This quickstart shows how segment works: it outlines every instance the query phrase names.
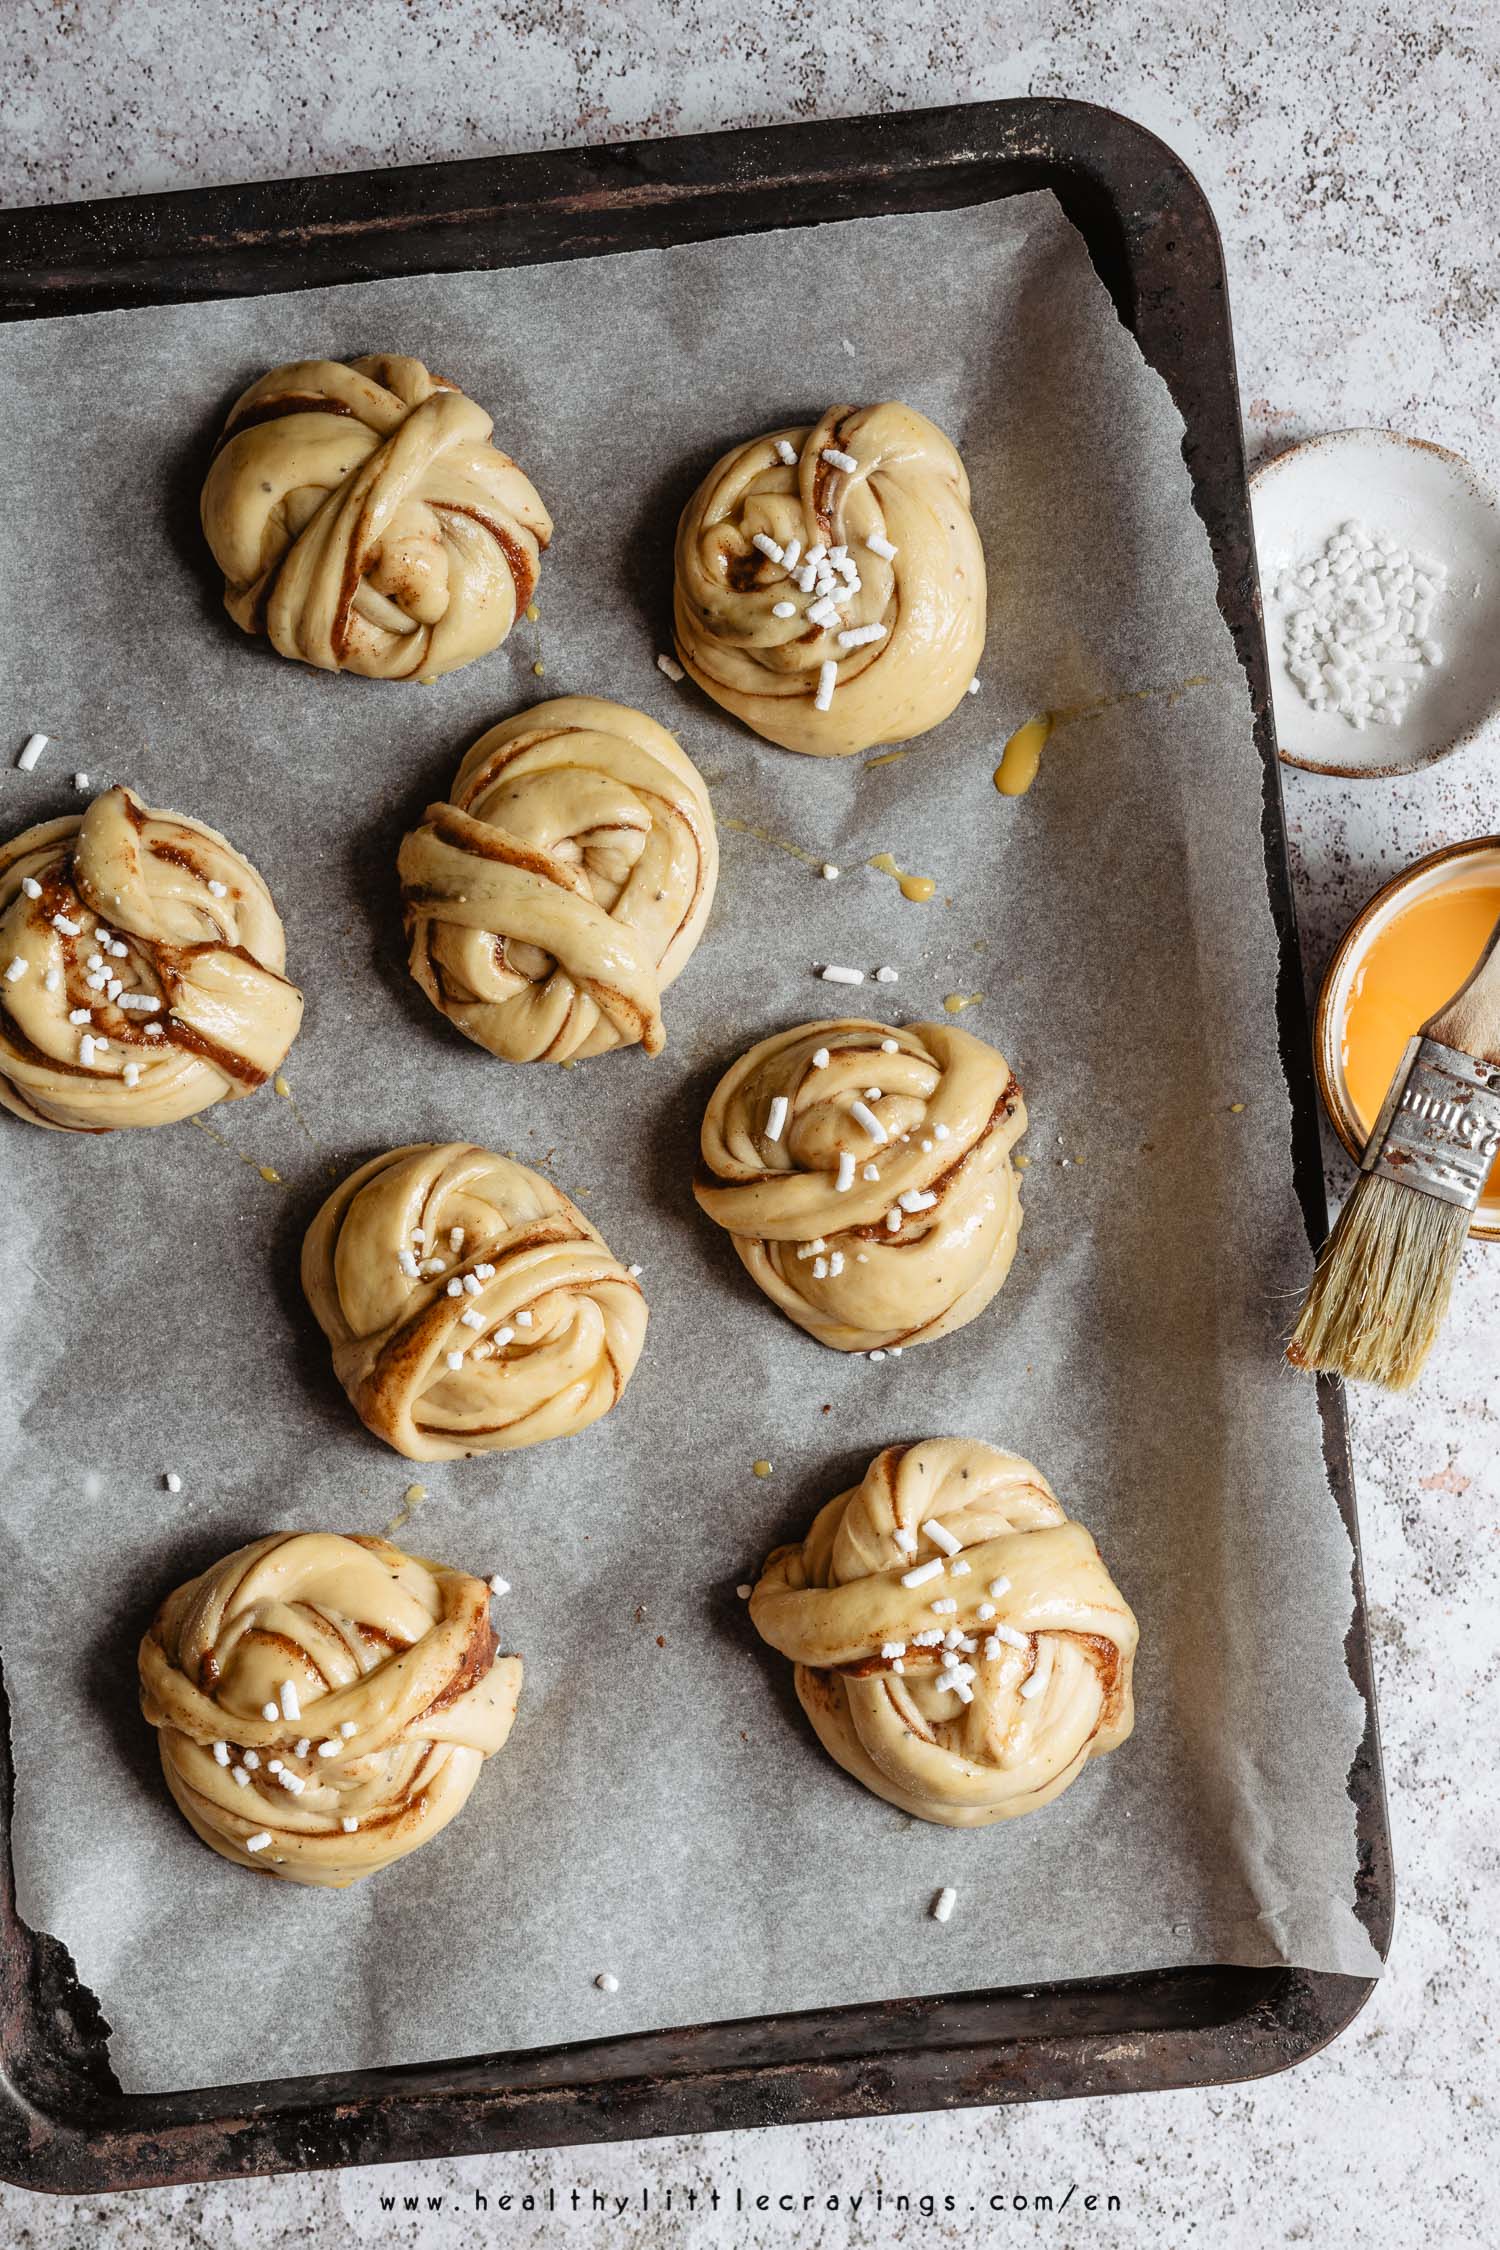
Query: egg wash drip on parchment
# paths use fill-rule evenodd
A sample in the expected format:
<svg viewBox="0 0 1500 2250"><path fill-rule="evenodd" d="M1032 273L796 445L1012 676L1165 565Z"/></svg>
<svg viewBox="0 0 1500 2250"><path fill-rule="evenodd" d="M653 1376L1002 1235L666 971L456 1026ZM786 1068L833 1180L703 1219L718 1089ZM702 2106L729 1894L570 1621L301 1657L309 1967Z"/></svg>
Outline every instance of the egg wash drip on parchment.
<svg viewBox="0 0 1500 2250"><path fill-rule="evenodd" d="M417 1510L429 1496L428 1488L419 1482L412 1482L407 1485L403 1493L400 1508L384 1527L382 1535L389 1539L411 1522Z"/></svg>
<svg viewBox="0 0 1500 2250"><path fill-rule="evenodd" d="M749 836L791 857L821 873L831 864L824 857L755 824L737 817L716 816L717 827Z"/></svg>
<svg viewBox="0 0 1500 2250"><path fill-rule="evenodd" d="M246 1152L215 1127L208 1124L200 1117L194 1116L186 1121L253 1170L269 1185L285 1186L283 1175L272 1165ZM271 1082L275 1095L284 1102L310 1146L321 1154L321 1146L296 1100L291 1086L283 1073L277 1071ZM332 1171L333 1167L325 1162L325 1169Z"/></svg>
<svg viewBox="0 0 1500 2250"><path fill-rule="evenodd" d="M784 853L816 871L827 881L838 881L843 870L816 853L745 820L721 817L719 826L750 836ZM936 878L913 873L900 865L891 852L883 851L868 858L864 864L894 881L904 901L925 905L937 895ZM981 992L953 993L944 996L941 1005L946 1013L954 1016L981 1002L986 996ZM836 965L824 966L819 973L826 982L864 983L864 973ZM897 972L885 967L876 972L876 982L895 982ZM770 1473L757 1464L756 1474Z"/></svg>
<svg viewBox="0 0 1500 2250"><path fill-rule="evenodd" d="M993 777L995 787L1002 795L1017 796L1025 793L1036 778L1042 754L1053 728L1054 719L1051 713L1043 713L1022 725L1008 740Z"/></svg>
<svg viewBox="0 0 1500 2250"><path fill-rule="evenodd" d="M1055 730L1066 722L1093 717L1126 703L1164 699L1170 704L1182 693L1198 687L1233 684L1210 675L1192 675L1168 686L1137 689L1101 695L1079 704L1040 712L1020 726L1007 740L993 775L994 786L1001 795L1012 797L1024 795L1036 780L1043 754Z"/></svg>
<svg viewBox="0 0 1500 2250"><path fill-rule="evenodd" d="M1313 711L1327 711L1361 731L1369 725L1399 726L1425 671L1442 666L1445 651L1431 635L1432 614L1446 587L1447 568L1350 518L1302 563L1284 569L1275 584L1276 599L1287 607L1281 642L1286 670Z"/></svg>
<svg viewBox="0 0 1500 2250"><path fill-rule="evenodd" d="M235 1146L226 1136L196 1115L185 1121L208 1137L258 1174L261 1179L269 1185L285 1186L284 1181L279 1171Z"/></svg>
<svg viewBox="0 0 1500 2250"><path fill-rule="evenodd" d="M934 897L937 886L934 878L913 874L900 867L889 850L871 856L867 862L869 867L894 879L903 898L912 903L926 903Z"/></svg>
<svg viewBox="0 0 1500 2250"><path fill-rule="evenodd" d="M748 821L735 817L720 817L718 826L747 835L780 851L812 869L828 881L838 881L842 871L838 865L819 854ZM890 852L883 851L868 858L865 865L895 880L903 898L912 903L927 903L937 894L936 878L913 873L901 867Z"/></svg>

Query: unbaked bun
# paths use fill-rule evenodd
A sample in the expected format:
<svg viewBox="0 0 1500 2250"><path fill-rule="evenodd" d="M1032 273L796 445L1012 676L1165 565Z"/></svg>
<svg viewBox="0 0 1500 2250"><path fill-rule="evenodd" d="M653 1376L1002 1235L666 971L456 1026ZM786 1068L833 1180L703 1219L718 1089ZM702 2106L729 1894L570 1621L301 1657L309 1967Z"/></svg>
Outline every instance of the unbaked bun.
<svg viewBox="0 0 1500 2250"><path fill-rule="evenodd" d="M313 359L273 368L249 388L232 407L204 485L200 507L204 534L225 579L225 607L245 632L266 635L281 654L321 668L380 678L433 678L498 648L532 595L553 525L546 509L518 464L490 443L492 418L477 404L415 359L375 354L349 363Z"/></svg>
<svg viewBox="0 0 1500 2250"><path fill-rule="evenodd" d="M303 1291L332 1347L335 1372L368 1429L409 1459L431 1461L523 1447L582 1430L614 1407L636 1368L648 1315L641 1288L563 1191L520 1163L472 1144L448 1143L397 1148L357 1169L324 1203L305 1236L301 1265Z"/></svg>
<svg viewBox="0 0 1500 2250"><path fill-rule="evenodd" d="M1014 1255L1021 1219L1019 1184L1010 1155L1027 1122L1020 1087L1002 1055L947 1021L896 1028L863 1020L828 1020L777 1033L752 1048L725 1074L711 1095L700 1132L703 1170L693 1190L706 1215L729 1232L746 1271L787 1316L824 1344L850 1353L931 1342L973 1320L1001 1287Z"/></svg>
<svg viewBox="0 0 1500 2250"><path fill-rule="evenodd" d="M737 446L713 467L682 514L676 541L675 628L681 662L710 696L770 742L811 755L836 756L924 734L953 712L975 676L986 633L985 559L970 511L969 480L954 446L928 419L904 404L887 404L830 407L813 427L790 426Z"/></svg>
<svg viewBox="0 0 1500 2250"><path fill-rule="evenodd" d="M666 730L640 711L595 698L574 697L545 702L490 729L466 753L447 802L432 805L401 846L398 862L413 976L431 1001L473 1041L510 1062L572 1060L639 1043L652 1056L665 1044L659 997L694 951L712 901L717 874L717 845L711 805L698 771Z"/></svg>
<svg viewBox="0 0 1500 2250"><path fill-rule="evenodd" d="M804 1541L773 1552L751 1597L750 1617L764 1640L795 1662L797 1696L829 1754L866 1788L915 1817L953 1827L980 1826L1036 1810L1074 1782L1088 1760L1119 1746L1131 1732L1136 1622L1083 1526L1069 1520L1046 1481L1030 1463L976 1440L948 1439L887 1448L875 1458L861 1483L823 1507Z"/></svg>
<svg viewBox="0 0 1500 2250"><path fill-rule="evenodd" d="M301 1024L302 994L284 978L285 935L267 886L249 862L217 831L188 816L150 809L126 787L113 787L95 799L84 814L43 822L0 848L0 1103L28 1121L54 1129L87 1132L166 1124L252 1092L280 1067Z"/></svg>
<svg viewBox="0 0 1500 2250"><path fill-rule="evenodd" d="M379 1537L287 1532L270 1535L236 1551L167 1597L139 1649L143 1715L156 1730L163 1771L172 1796L196 1833L224 1858L290 1882L343 1888L427 1843L464 1807L484 1763L509 1737L522 1682L521 1658L497 1655L485 1581L408 1555Z"/></svg>

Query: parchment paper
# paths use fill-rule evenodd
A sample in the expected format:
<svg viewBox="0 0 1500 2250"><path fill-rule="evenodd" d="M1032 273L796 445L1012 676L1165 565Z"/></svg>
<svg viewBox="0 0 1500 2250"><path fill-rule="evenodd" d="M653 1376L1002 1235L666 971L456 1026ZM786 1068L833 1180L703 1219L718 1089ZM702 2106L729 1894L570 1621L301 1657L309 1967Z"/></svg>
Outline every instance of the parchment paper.
<svg viewBox="0 0 1500 2250"><path fill-rule="evenodd" d="M1292 1192L1250 716L1180 454L1181 424L1049 198L955 214L879 220L624 257L18 326L0 337L6 726L55 738L36 774L0 777L6 831L76 806L74 767L221 826L272 882L308 1013L287 1069L296 1109L270 1092L169 1131L74 1139L3 1121L8 1220L5 1353L17 1416L5 1459L0 1619L20 1778L14 1838L22 1913L64 1940L108 2013L122 2083L143 2090L438 2057L817 2005L1224 1959L1370 1973L1378 1963L1352 1911L1356 1839L1345 1784L1363 1714L1342 1662L1352 1557L1325 1480L1312 1389L1280 1370L1276 1339L1309 1258ZM1136 1736L1039 1817L963 1834L905 1820L824 1758L733 1589L887 1441L973 1432L1031 1455L1097 1537L1142 1623ZM461 1817L430 1847L343 1896L253 1880L205 1851L169 1804L135 1700L133 1647L158 1598L220 1552L273 1526L387 1527L414 1473L431 1493L398 1537L515 1585L497 1615L528 1667L518 1726ZM992 576L983 690L903 761L811 761L763 745L663 675L674 518L705 466L734 439L841 399L908 398L961 444ZM558 1069L505 1067L458 1037L405 975L394 876L396 843L483 725L540 695L584 690L639 704L673 726L712 784L724 867L711 927L667 1002L668 1048ZM884 1365L823 1352L761 1299L689 1195L702 1102L726 1062L773 1027L853 1008L918 1021L954 992L984 995L963 1017L1018 1068L1031 1114L1021 1250L1005 1291L974 1326ZM558 518L532 624L495 656L428 688L324 677L275 658L224 619L194 512L207 446L231 397L277 360L376 349L417 353L484 401ZM364 1433L337 1388L295 1280L300 1233L335 1176L387 1144L468 1135L549 1168L644 1275L653 1314L644 1360L619 1410L579 1439L416 1472ZM990 776L1008 732L1038 710L1108 700L1055 735L1030 795L1004 801ZM900 984L849 993L813 979L821 960L898 967ZM884 849L940 886L924 907L862 863ZM836 885L733 820L842 865ZM939 1884L959 1893L946 1928L925 1911Z"/></svg>

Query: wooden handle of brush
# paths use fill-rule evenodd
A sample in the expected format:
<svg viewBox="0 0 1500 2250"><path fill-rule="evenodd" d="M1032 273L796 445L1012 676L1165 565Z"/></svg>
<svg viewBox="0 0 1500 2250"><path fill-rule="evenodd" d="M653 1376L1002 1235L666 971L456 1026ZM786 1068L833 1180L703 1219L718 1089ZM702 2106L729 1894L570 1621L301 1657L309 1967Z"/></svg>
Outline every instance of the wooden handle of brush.
<svg viewBox="0 0 1500 2250"><path fill-rule="evenodd" d="M1425 1034L1457 1050L1494 1063L1500 1063L1500 921L1497 921L1481 959L1465 985L1423 1028Z"/></svg>

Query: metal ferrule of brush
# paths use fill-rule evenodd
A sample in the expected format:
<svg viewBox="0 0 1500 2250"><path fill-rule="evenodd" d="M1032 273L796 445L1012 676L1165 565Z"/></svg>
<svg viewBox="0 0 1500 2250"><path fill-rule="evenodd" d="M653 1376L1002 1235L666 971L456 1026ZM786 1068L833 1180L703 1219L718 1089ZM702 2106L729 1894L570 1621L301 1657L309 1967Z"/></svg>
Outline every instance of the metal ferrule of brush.
<svg viewBox="0 0 1500 2250"><path fill-rule="evenodd" d="M1477 1206L1500 1143L1500 1067L1420 1034L1411 1041L1369 1139L1361 1168L1470 1211Z"/></svg>

